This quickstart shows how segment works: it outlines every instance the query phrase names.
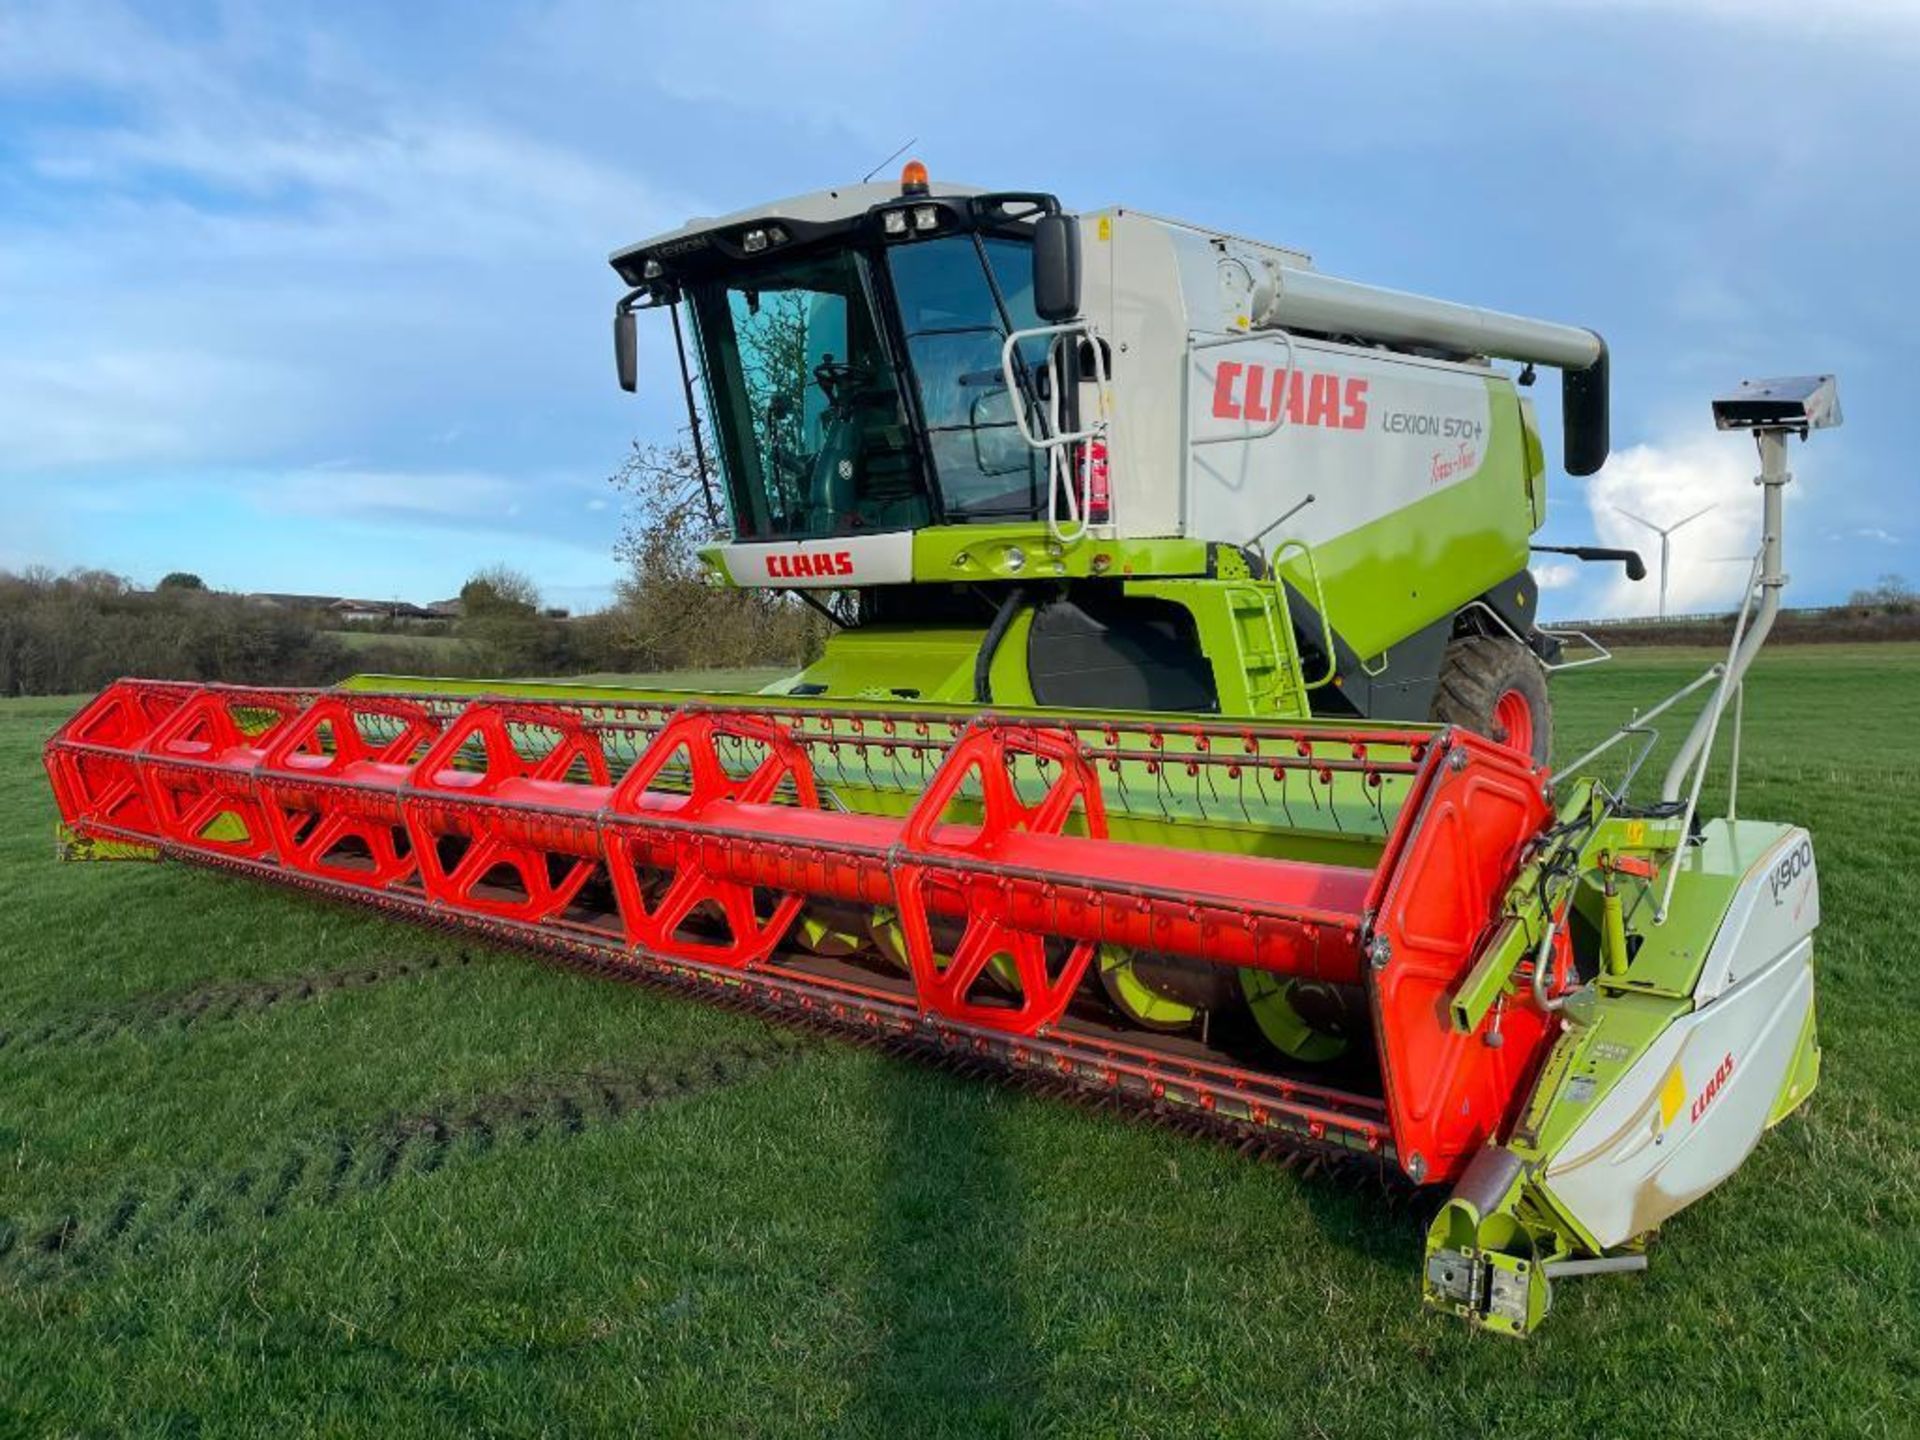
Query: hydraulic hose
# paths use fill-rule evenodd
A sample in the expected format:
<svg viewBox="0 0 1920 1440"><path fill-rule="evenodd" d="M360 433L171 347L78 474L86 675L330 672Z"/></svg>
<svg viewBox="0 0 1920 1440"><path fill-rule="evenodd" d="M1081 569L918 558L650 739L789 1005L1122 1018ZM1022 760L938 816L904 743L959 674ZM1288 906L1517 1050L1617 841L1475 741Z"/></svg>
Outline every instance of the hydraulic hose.
<svg viewBox="0 0 1920 1440"><path fill-rule="evenodd" d="M997 610L982 640L976 659L974 678L974 697L976 704L992 704L990 671L992 662L999 646L1017 614L1027 601L1026 587L1016 585L1008 593Z"/></svg>

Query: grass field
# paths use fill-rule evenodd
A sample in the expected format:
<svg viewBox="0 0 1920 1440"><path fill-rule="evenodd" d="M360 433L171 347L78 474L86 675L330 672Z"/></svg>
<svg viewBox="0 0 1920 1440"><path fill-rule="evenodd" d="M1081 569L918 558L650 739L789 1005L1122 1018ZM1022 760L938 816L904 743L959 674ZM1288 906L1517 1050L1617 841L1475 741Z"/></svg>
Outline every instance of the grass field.
<svg viewBox="0 0 1920 1440"><path fill-rule="evenodd" d="M1645 1276L1565 1282L1542 1334L1524 1346L1472 1333L1418 1306L1423 1206L1011 1091L181 866L55 864L39 746L73 701L5 701L0 719L0 1432L31 1434L470 1434L1342 1436L1912 1435L1920 1432L1920 957L1910 926L1920 877L1920 646L1794 648L1766 658L1750 685L1742 813L1807 822L1821 854L1823 1087L1724 1188L1668 1225ZM1674 685L1699 655L1644 651L1556 682L1564 754Z"/></svg>
<svg viewBox="0 0 1920 1440"><path fill-rule="evenodd" d="M457 655L470 648L472 643L452 635L419 634L402 631L373 631L349 628L327 632L350 652L388 646L416 651L427 664L436 656Z"/></svg>

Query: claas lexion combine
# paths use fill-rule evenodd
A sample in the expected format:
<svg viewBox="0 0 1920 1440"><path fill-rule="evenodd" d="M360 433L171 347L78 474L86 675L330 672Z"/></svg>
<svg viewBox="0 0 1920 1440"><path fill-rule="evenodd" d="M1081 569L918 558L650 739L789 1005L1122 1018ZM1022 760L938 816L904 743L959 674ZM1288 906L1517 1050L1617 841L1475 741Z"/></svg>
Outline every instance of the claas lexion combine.
<svg viewBox="0 0 1920 1440"><path fill-rule="evenodd" d="M1515 1335L1542 1319L1554 1277L1638 1267L1657 1224L1725 1178L1817 1081L1811 947L1819 910L1810 838L1794 826L1699 813L1714 738L1778 606L1785 442L1840 419L1831 377L1745 385L1714 413L1758 438L1766 524L1733 648L1720 663L1584 757L1550 772L1547 674L1575 650L1537 622L1528 548L1545 515L1545 456L1524 389L1541 366L1560 371L1566 470L1590 475L1608 454L1607 350L1594 333L1335 280L1294 252L1120 208L1070 217L1051 196L932 185L916 163L897 184L859 184L703 221L615 253L619 380L635 388L637 311L666 308L720 537L702 552L718 585L789 589L829 610L837 626L816 663L758 695L723 695L367 677L321 692L123 680L85 706L45 752L73 851L152 851L488 934L757 1007L1002 1066L1226 1133L1357 1159L1416 1186L1452 1188L1431 1226L1423 1284L1430 1303ZM1635 790L1660 716L1690 699L1702 708L1654 794Z"/></svg>

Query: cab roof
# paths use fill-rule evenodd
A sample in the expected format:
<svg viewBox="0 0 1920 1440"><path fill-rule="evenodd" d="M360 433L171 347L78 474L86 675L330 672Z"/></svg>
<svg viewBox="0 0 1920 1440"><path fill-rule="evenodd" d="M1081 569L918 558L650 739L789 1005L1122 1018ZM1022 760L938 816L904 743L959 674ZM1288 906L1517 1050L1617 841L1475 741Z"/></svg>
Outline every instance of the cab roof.
<svg viewBox="0 0 1920 1440"><path fill-rule="evenodd" d="M834 229L861 218L877 207L919 197L919 192L907 193L898 181L853 183L742 209L719 217L692 217L681 226L612 252L609 263L629 284L641 284L643 266L648 259L663 260L706 247L712 236L777 223L799 236ZM961 198L987 193L980 187L944 182L931 182L924 193L928 199Z"/></svg>

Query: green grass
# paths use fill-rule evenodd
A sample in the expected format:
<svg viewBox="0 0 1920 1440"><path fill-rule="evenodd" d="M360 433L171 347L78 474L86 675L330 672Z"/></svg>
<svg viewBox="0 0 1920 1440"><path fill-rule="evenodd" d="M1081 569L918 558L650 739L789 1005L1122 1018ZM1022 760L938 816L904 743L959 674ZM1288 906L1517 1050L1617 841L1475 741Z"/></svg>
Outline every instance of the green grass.
<svg viewBox="0 0 1920 1440"><path fill-rule="evenodd" d="M55 865L38 746L72 702L15 700L0 713L0 1432L157 1435L434 1434L1449 1436L1911 1435L1920 1429L1920 1021L1914 933L1920 646L1793 648L1766 658L1750 685L1742 812L1809 823L1821 861L1823 1088L1719 1191L1666 1226L1647 1275L1565 1282L1541 1335L1523 1346L1468 1332L1417 1303L1423 1208L1132 1123L924 1069L637 988L602 982L252 884L170 865ZM1641 652L1556 682L1564 754L1676 684L1698 655Z"/></svg>
<svg viewBox="0 0 1920 1440"><path fill-rule="evenodd" d="M421 634L404 631L376 631L348 628L328 632L349 651L389 646L417 651L421 656L423 665L430 665L434 658L457 655L473 647L470 642L454 635Z"/></svg>

